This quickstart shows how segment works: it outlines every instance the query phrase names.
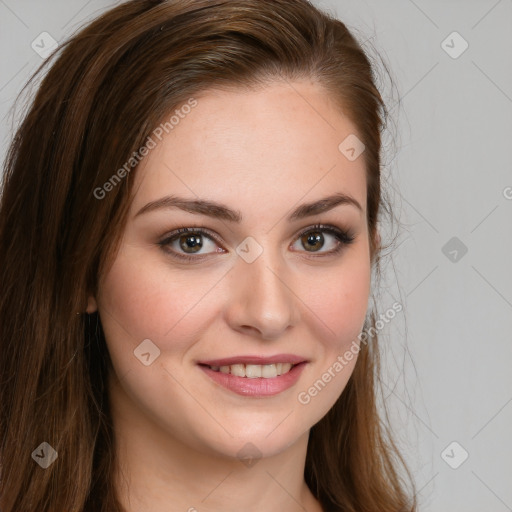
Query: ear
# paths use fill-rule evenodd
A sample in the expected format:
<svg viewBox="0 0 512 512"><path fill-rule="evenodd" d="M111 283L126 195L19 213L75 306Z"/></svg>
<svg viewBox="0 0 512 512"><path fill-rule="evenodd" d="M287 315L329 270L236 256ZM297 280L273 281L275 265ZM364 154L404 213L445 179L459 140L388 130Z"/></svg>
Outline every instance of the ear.
<svg viewBox="0 0 512 512"><path fill-rule="evenodd" d="M88 303L86 311L89 315L90 314L94 312L98 310L96 300L94 296L90 295L88 298Z"/></svg>

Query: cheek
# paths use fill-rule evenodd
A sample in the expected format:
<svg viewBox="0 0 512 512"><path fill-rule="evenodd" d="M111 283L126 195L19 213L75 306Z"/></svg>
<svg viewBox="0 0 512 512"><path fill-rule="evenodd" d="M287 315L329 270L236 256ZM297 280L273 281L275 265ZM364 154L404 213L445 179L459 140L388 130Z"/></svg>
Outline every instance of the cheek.
<svg viewBox="0 0 512 512"><path fill-rule="evenodd" d="M334 269L325 270L325 274L317 274L314 280L308 278L302 290L304 301L317 319L317 332L326 334L322 338L328 350L344 350L345 345L350 345L355 338L359 335L363 326L368 306L371 274L369 260L362 254L354 252L347 260Z"/></svg>
<svg viewBox="0 0 512 512"><path fill-rule="evenodd" d="M335 271L331 270L326 272L326 280L318 276L316 280L323 292L312 293L312 282L308 281L309 286L303 288L305 294L309 293L305 301L314 313L310 317L313 324L311 331L315 333L317 362L305 379L305 386L300 389L296 397L303 413L319 418L328 412L344 390L356 364L359 353L359 336L363 328L367 310L371 276L369 260L365 260L365 254L354 254L354 258L342 265Z"/></svg>
<svg viewBox="0 0 512 512"><path fill-rule="evenodd" d="M115 345L122 345L124 350L129 343L133 351L145 339L150 339L160 348L178 351L185 348L214 313L211 309L215 307L207 294L221 276L211 273L199 273L176 271L162 264L162 260L158 257L139 256L139 249L124 245L109 272L100 285L98 300L102 323L107 339ZM166 340L172 340L172 347L164 346Z"/></svg>

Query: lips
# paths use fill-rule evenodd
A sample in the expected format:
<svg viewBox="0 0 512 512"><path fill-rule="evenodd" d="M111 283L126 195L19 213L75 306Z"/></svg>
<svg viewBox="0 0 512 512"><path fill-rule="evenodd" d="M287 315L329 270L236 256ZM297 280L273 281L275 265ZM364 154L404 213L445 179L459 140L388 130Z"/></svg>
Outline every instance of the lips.
<svg viewBox="0 0 512 512"><path fill-rule="evenodd" d="M230 391L243 396L256 398L270 397L281 393L290 388L296 383L309 360L299 355L286 353L267 356L245 355L198 361L197 365L211 380Z"/></svg>
<svg viewBox="0 0 512 512"><path fill-rule="evenodd" d="M268 377L263 375L259 377L253 375L249 376L240 376L216 370L205 364L199 364L198 368L215 383L233 393L247 397L256 398L260 398L271 397L279 394L289 389L296 384L302 372L308 364L304 361L293 365L287 372L280 375ZM236 368L244 365L240 363L229 366L222 366L218 368ZM270 363L269 366L275 366L277 364ZM282 366L278 362L277 366ZM288 367L292 364L288 362ZM248 365L249 369L252 366Z"/></svg>

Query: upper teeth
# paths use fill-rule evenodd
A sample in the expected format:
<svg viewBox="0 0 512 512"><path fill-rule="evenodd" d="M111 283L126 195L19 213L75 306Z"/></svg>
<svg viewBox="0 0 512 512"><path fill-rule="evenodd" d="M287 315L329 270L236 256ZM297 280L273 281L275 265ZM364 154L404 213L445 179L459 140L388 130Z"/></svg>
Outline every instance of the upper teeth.
<svg viewBox="0 0 512 512"><path fill-rule="evenodd" d="M223 373L230 373L235 376L251 378L273 378L286 373L289 372L293 365L290 363L278 363L276 364L259 365L249 364L235 364L228 366L211 366L209 367L215 371L219 371Z"/></svg>

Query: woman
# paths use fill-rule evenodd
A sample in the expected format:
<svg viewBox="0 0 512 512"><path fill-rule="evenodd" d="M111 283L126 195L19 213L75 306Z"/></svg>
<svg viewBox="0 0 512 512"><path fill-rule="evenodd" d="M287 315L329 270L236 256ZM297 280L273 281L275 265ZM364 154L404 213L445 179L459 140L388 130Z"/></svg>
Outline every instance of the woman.
<svg viewBox="0 0 512 512"><path fill-rule="evenodd" d="M0 506L2 511L228 511L414 511L417 505L402 480L404 465L378 414L375 385L378 358L375 313L368 310L372 270L378 271L380 244L377 228L382 202L380 186L380 133L385 112L367 57L344 25L303 0L183 0L161 1L127 1L101 16L72 38L48 60L53 63L12 143L5 168L0 224L1 307L1 472Z"/></svg>

